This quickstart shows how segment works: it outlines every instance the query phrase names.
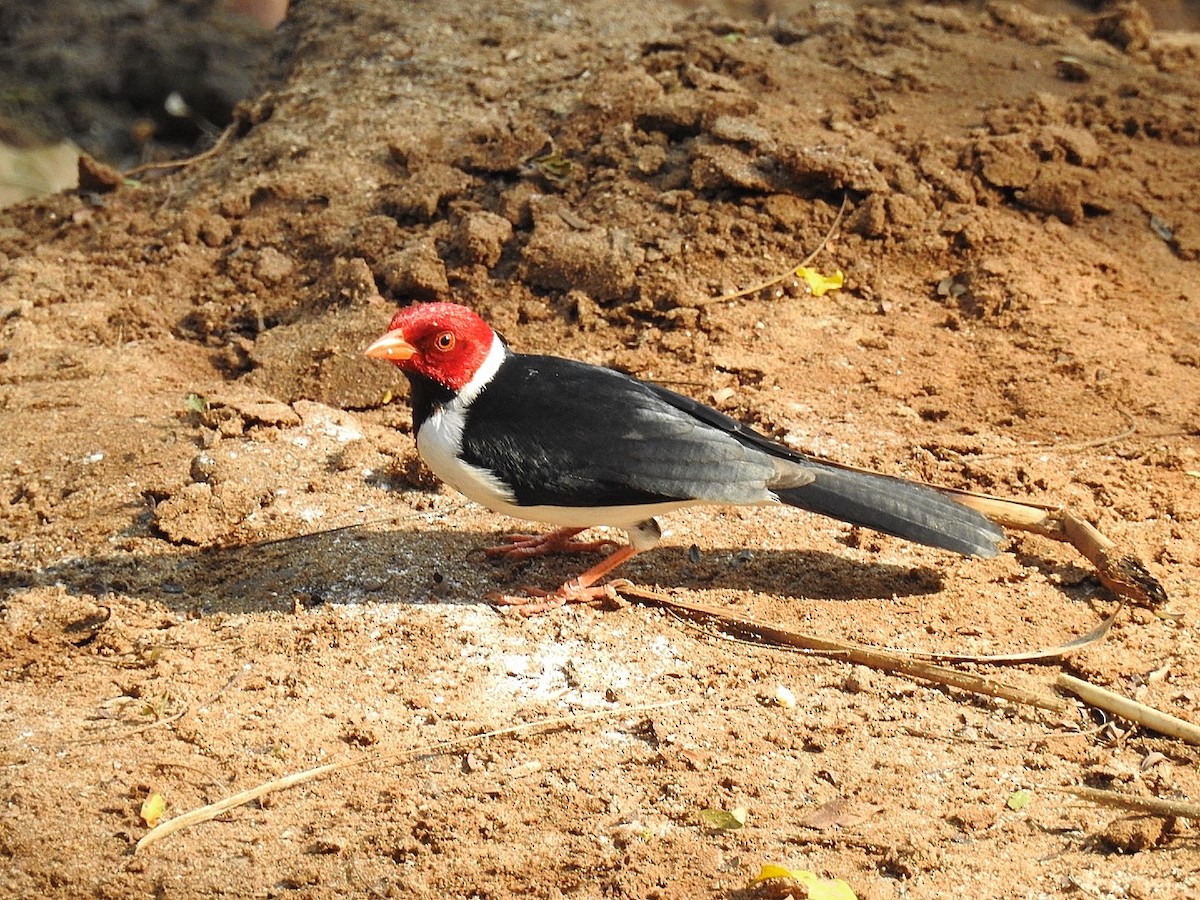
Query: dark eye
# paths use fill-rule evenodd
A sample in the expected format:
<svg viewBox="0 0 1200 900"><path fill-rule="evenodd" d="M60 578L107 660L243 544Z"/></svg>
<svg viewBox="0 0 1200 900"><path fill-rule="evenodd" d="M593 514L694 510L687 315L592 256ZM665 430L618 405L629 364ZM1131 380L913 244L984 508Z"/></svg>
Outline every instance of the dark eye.
<svg viewBox="0 0 1200 900"><path fill-rule="evenodd" d="M449 351L454 347L456 339L453 333L449 331L443 331L436 336L434 343L435 347L440 351Z"/></svg>

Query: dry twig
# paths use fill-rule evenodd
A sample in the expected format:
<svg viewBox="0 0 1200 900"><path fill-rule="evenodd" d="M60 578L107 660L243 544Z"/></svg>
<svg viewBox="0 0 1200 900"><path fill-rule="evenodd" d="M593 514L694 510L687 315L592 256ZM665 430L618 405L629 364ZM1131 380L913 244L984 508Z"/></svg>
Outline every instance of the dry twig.
<svg viewBox="0 0 1200 900"><path fill-rule="evenodd" d="M379 753L360 758L339 761L299 772L250 788L208 805L200 807L163 822L142 836L133 849L138 852L184 828L210 821L223 813L272 793L312 781L337 771L378 762L394 763L426 755L444 753L491 738L567 726L583 721L665 708L692 701L687 698L659 703L602 710L528 722L393 753Z"/></svg>
<svg viewBox="0 0 1200 900"><path fill-rule="evenodd" d="M171 724L181 719L191 711L194 706L189 704L174 714L124 730L113 730L97 735L71 740L67 744L92 744L128 738L151 730ZM231 687L244 670L239 668L216 693L199 705L208 707Z"/></svg>
<svg viewBox="0 0 1200 900"><path fill-rule="evenodd" d="M897 652L877 649L803 634L728 613L708 606L684 601L638 587L626 581L616 581L613 586L620 595L636 601L651 603L692 618L714 622L738 636L777 646L794 648L839 659L881 670L910 676L971 692L995 697L1060 713L1064 712L1070 707L1063 699L1050 693L1030 691L977 675L921 661Z"/></svg>
<svg viewBox="0 0 1200 900"><path fill-rule="evenodd" d="M1086 449L1092 449L1125 440L1137 434L1139 430L1135 418L1125 410L1119 408L1115 411L1125 419L1125 427L1120 431L1083 441L1073 442L1034 444L1014 448L1010 450L967 455L960 453L952 454L957 458L974 462L996 459L1008 459L1037 454L1044 454L1052 452L1058 454L1079 452Z"/></svg>
<svg viewBox="0 0 1200 900"><path fill-rule="evenodd" d="M1187 721L1067 674L1061 672L1056 681L1057 686L1077 696L1086 703L1165 735L1196 745L1200 745L1200 727Z"/></svg>
<svg viewBox="0 0 1200 900"><path fill-rule="evenodd" d="M218 152L235 129L235 125L231 125L221 133L211 147L190 157L174 160L159 161L140 164L124 172L124 177L131 178L149 171L174 168L185 168L213 156Z"/></svg>
<svg viewBox="0 0 1200 900"><path fill-rule="evenodd" d="M1168 800L1152 797L1139 797L1120 792L1081 786L1068 786L1064 787L1045 787L1043 790L1074 795L1101 805L1125 809L1162 817L1179 817L1200 820L1200 804L1183 801Z"/></svg>
<svg viewBox="0 0 1200 900"><path fill-rule="evenodd" d="M706 306L718 303L730 301L754 294L783 282L802 268L808 266L822 250L835 233L843 218L847 205L847 200L843 197L843 201L831 225L814 250L801 260L792 264L783 272L746 288L702 300L694 305L699 306Z"/></svg>
<svg viewBox="0 0 1200 900"><path fill-rule="evenodd" d="M1035 533L1073 546L1094 565L1101 582L1115 594L1152 610L1162 607L1168 599L1165 591L1140 560L1130 551L1120 547L1079 516L1067 509L1015 501L962 490L937 488L976 510L1003 527Z"/></svg>

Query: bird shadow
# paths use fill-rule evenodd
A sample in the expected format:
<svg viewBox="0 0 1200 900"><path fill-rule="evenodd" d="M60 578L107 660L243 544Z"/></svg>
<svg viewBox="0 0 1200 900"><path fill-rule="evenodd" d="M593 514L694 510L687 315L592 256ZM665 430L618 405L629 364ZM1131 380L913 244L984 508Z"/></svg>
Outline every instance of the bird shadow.
<svg viewBox="0 0 1200 900"><path fill-rule="evenodd" d="M485 603L488 593L515 592L531 584L552 589L598 559L570 554L520 561L486 558L482 549L496 542L495 533L360 526L230 546L176 548L170 553L116 553L77 557L42 568L0 570L0 595L24 588L55 585L71 594L102 598L115 593L154 603L191 615L285 611L328 603ZM684 590L730 589L812 600L890 599L938 592L943 585L939 573L930 567L856 561L819 550L710 549L699 555L695 548L661 547L638 556L616 573L637 583Z"/></svg>

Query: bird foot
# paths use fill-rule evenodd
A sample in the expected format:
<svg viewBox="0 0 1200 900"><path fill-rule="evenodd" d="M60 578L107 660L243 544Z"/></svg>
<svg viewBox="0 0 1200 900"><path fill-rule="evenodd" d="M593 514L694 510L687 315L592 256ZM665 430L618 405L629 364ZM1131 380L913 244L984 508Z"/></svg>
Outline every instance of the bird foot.
<svg viewBox="0 0 1200 900"><path fill-rule="evenodd" d="M577 541L571 539L583 529L562 529L542 534L507 534L503 539L506 543L485 548L484 552L487 556L523 560L559 552L580 553L596 553L611 552L620 546L617 542L607 539L596 541Z"/></svg>
<svg viewBox="0 0 1200 900"><path fill-rule="evenodd" d="M576 579L572 579L553 592L533 587L527 588L525 596L501 594L488 595L496 605L512 607L525 618L542 614L572 603L604 603L611 608L621 608L629 604L618 592L618 588L632 584L626 579L617 579L602 585L585 586Z"/></svg>

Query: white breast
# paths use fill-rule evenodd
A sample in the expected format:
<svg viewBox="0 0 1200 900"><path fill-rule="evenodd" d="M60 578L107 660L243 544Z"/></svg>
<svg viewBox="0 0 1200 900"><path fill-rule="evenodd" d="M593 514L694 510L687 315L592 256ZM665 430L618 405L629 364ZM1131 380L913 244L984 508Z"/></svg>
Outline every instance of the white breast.
<svg viewBox="0 0 1200 900"><path fill-rule="evenodd" d="M431 414L421 426L416 437L417 450L423 460L439 478L469 498L494 510L515 506L515 498L505 485L489 471L467 463L461 459L462 437L465 421L465 414L461 400L457 397Z"/></svg>

